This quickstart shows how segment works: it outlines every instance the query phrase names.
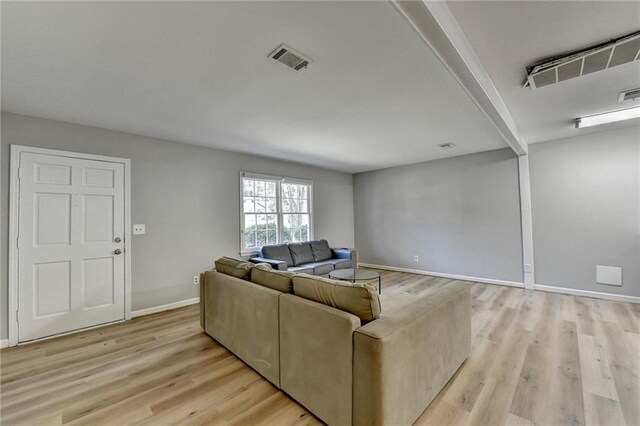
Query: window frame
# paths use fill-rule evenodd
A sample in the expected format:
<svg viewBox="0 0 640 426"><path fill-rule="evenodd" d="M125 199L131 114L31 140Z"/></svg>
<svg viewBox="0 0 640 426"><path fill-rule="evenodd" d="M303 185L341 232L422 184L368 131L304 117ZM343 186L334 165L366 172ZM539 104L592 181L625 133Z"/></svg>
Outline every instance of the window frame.
<svg viewBox="0 0 640 426"><path fill-rule="evenodd" d="M281 184L286 183L304 185L308 187L308 213L296 213L299 214L309 214L309 229L308 242L314 239L314 214L313 189L314 183L310 180L280 176L245 172L240 172L239 177L239 188L238 192L239 200L240 230L239 228L239 245L240 249L239 254L242 256L252 256L258 253L258 249L245 246L245 223L244 200L244 178L249 179L276 182L276 213L277 221L276 244L282 243L283 223L284 214L296 214L294 213L284 213L282 206L282 195ZM264 213L268 215L274 213Z"/></svg>

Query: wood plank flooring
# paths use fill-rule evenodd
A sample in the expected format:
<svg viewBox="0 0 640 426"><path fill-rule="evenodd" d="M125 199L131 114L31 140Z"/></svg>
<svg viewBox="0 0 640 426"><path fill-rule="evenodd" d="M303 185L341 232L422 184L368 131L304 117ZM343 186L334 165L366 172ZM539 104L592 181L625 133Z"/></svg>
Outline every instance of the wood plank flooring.
<svg viewBox="0 0 640 426"><path fill-rule="evenodd" d="M138 318L128 322L10 349L0 351L0 422L4 425L128 425L214 424L219 425L284 425L321 423L316 418L203 333L199 326L198 307L193 306ZM472 355L417 421L420 425L640 425L640 306L602 300L475 283L470 283L472 295ZM451 283L449 279L383 271L383 293L403 292L420 295Z"/></svg>

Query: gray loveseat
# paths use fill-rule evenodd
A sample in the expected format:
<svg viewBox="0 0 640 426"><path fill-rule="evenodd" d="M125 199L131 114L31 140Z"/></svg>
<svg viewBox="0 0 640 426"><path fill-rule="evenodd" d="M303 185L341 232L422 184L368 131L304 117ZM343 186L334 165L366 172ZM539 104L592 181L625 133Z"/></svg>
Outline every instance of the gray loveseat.
<svg viewBox="0 0 640 426"><path fill-rule="evenodd" d="M297 272L315 275L325 275L336 269L343 269L354 268L356 265L356 250L344 248L330 248L327 240L318 240L309 242L269 245L264 246L260 249L259 256L249 259L254 263L269 263L275 270Z"/></svg>

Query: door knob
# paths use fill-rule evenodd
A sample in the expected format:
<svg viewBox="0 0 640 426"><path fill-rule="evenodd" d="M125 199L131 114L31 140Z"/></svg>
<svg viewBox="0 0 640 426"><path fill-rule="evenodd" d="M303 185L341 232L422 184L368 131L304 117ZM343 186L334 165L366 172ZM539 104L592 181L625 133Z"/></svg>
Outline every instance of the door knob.
<svg viewBox="0 0 640 426"><path fill-rule="evenodd" d="M122 241L120 237L115 237L114 240L115 243L120 243Z"/></svg>
<svg viewBox="0 0 640 426"><path fill-rule="evenodd" d="M120 249L116 249L114 252L115 255L120 255L122 252L122 250Z"/></svg>

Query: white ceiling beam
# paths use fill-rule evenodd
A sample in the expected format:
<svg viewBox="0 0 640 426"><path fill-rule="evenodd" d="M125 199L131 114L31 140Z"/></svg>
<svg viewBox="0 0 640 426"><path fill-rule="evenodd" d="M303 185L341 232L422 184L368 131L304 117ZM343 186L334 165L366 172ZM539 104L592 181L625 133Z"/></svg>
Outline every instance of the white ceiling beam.
<svg viewBox="0 0 640 426"><path fill-rule="evenodd" d="M527 143L519 133L512 117L504 102L447 5L444 1L424 1L388 0L394 8L418 34L425 43L436 55L496 128L517 155L526 155L528 151Z"/></svg>

